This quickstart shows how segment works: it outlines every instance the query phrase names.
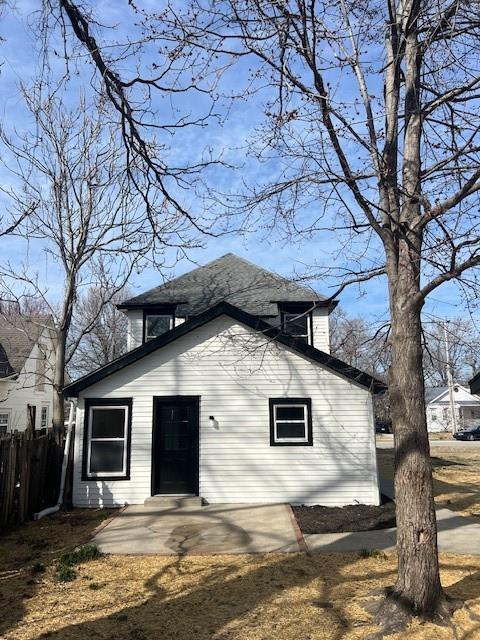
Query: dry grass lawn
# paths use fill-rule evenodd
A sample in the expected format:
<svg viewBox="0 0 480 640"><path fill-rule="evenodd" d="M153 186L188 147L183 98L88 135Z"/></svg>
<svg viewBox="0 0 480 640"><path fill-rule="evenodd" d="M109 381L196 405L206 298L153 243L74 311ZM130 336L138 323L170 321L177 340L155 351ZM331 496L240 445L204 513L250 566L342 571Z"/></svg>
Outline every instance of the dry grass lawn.
<svg viewBox="0 0 480 640"><path fill-rule="evenodd" d="M472 448L466 443L465 447L455 447L449 448L445 446L435 448L434 444L431 451L433 467L435 500L438 506L448 508L467 516L480 518L480 448ZM379 471L387 477L393 478L393 452L389 450L377 450Z"/></svg>
<svg viewBox="0 0 480 640"><path fill-rule="evenodd" d="M326 555L278 554L251 556L171 557L109 556L80 565L77 580L61 584L55 578L55 562L61 553L84 541L93 529L108 513L77 510L27 525L0 539L0 637L6 640L50 638L60 639L163 640L337 640L362 639L375 629L363 606L371 597L372 591L393 584L395 572L395 556L391 554L364 558L357 554L330 554ZM480 557L445 555L441 557L443 582L450 594L467 600L471 612L480 616ZM406 640L449 639L474 640L480 637L480 622L463 610L455 614L455 630L414 622L404 634L391 638ZM39 563L45 564L45 572L38 572Z"/></svg>

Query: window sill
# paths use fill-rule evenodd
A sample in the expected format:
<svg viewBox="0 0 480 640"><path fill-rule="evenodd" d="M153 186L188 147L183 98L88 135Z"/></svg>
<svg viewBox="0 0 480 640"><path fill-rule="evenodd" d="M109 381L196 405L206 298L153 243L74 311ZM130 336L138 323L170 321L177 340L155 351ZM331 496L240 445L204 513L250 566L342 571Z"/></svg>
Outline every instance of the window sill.
<svg viewBox="0 0 480 640"><path fill-rule="evenodd" d="M130 475L120 475L122 476L114 475L106 475L88 476L82 475L82 482L86 482L117 481L127 481L131 479Z"/></svg>
<svg viewBox="0 0 480 640"><path fill-rule="evenodd" d="M271 443L270 441L270 446L295 446L293 447L302 446L313 446L313 442L278 442L272 441Z"/></svg>

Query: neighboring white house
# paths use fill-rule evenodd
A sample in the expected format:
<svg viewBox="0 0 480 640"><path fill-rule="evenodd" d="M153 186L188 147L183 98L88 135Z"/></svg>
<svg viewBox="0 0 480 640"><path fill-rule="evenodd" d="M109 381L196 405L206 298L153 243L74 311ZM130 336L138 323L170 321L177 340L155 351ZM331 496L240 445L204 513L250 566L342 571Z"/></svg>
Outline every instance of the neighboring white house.
<svg viewBox="0 0 480 640"><path fill-rule="evenodd" d="M452 432L453 428L452 411L451 411L449 390L448 387L434 387L425 389L426 403L427 425L429 432ZM455 383L453 389L455 411L457 422L457 427L461 429L480 423L480 397L471 393L467 387Z"/></svg>
<svg viewBox="0 0 480 640"><path fill-rule="evenodd" d="M75 441L73 503L77 506L113 506L142 503L153 494L199 495L209 503L249 503L288 502L296 504L346 505L354 503L379 504L372 395L385 389L383 383L329 355L328 316L335 304L304 287L259 268L233 254L227 255L120 305L128 313L130 352L65 388L66 397L78 398Z"/></svg>
<svg viewBox="0 0 480 640"><path fill-rule="evenodd" d="M27 317L10 314L6 315L0 314L0 434L12 431L22 431L34 423L36 429L48 428L51 424L53 401L53 389L52 385L54 361L54 348L50 330L51 320L48 316L33 316Z"/></svg>

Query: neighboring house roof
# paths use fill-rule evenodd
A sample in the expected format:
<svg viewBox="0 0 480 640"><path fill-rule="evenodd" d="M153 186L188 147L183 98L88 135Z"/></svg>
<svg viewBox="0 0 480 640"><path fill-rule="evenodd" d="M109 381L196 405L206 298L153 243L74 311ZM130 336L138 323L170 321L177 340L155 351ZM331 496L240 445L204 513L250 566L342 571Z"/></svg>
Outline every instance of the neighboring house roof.
<svg viewBox="0 0 480 640"><path fill-rule="evenodd" d="M290 348L298 353L376 393L386 390L386 384L368 374L357 369L334 357L290 336L283 334L266 322L226 302L221 302L199 315L179 325L173 329L147 342L106 365L64 387L65 397L77 397L79 392L108 376L122 369L222 315L226 315L256 331L260 331L266 336Z"/></svg>
<svg viewBox="0 0 480 640"><path fill-rule="evenodd" d="M301 285L257 266L231 252L217 259L135 297L129 299L118 305L119 309L143 308L147 306L176 305L176 316L181 317L196 315L221 302L225 301L255 315L266 316L274 316L278 314L277 302L307 302L325 306L335 306L336 302L328 299L306 286Z"/></svg>
<svg viewBox="0 0 480 640"><path fill-rule="evenodd" d="M479 372L469 381L469 385L471 393L476 394L480 394L480 372Z"/></svg>
<svg viewBox="0 0 480 640"><path fill-rule="evenodd" d="M425 387L425 399L426 405L438 398L446 392L448 391L448 387L441 386L437 387Z"/></svg>
<svg viewBox="0 0 480 640"><path fill-rule="evenodd" d="M27 359L30 355L34 346L39 339L46 325L51 326L51 317L40 315L27 317L8 314L10 315L0 315L0 379L20 373Z"/></svg>
<svg viewBox="0 0 480 640"><path fill-rule="evenodd" d="M426 404L435 404L444 405L449 404L450 400L449 395L449 388L445 386L440 387L426 388L425 393ZM467 387L455 383L454 389L458 390L454 393L454 401L457 406L465 406L480 405L480 398L472 395Z"/></svg>

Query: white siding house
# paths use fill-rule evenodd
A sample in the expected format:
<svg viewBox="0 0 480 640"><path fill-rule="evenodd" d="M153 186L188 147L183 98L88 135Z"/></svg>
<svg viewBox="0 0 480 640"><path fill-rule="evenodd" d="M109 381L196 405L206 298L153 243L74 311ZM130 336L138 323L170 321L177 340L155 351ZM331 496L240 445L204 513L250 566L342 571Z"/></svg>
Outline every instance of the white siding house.
<svg viewBox="0 0 480 640"><path fill-rule="evenodd" d="M274 503L345 505L354 503L379 504L372 395L385 387L379 381L329 355L329 314L336 304L312 290L259 268L234 254L229 254L119 305L128 317L128 351L124 356L66 387L66 396L78 398L75 439L73 501L76 506L116 506L142 503L153 495L199 495L208 503Z"/></svg>
<svg viewBox="0 0 480 640"><path fill-rule="evenodd" d="M33 422L35 429L48 428L51 424L53 405L53 385L54 347L49 327L50 319L43 317L28 318L17 316L0 316L0 433L25 430Z"/></svg>
<svg viewBox="0 0 480 640"><path fill-rule="evenodd" d="M425 389L426 399L427 428L431 432L453 432L453 422L449 391L448 387L433 387ZM457 428L461 429L480 424L480 397L470 392L468 388L456 383L453 388L453 399L456 418Z"/></svg>
<svg viewBox="0 0 480 640"><path fill-rule="evenodd" d="M67 395L78 397L73 499L75 506L116 506L141 503L156 492L155 467L161 466L155 441L162 426L158 404L193 399L199 409L196 487L192 491L209 503L251 503L290 502L296 504L346 505L354 503L379 504L372 394L382 386L370 377L309 346L286 337L274 338L275 331L254 317L226 304L219 304L213 309L127 354L114 363L66 387ZM102 410L126 411L115 437L119 452L123 450L127 459L117 468L123 479L112 477L109 473L89 475L89 461L98 456L92 445L92 412ZM293 406L297 422L294 426L295 438L275 438L290 420L288 416L272 422L272 407L278 400ZM93 440L95 448L107 446L101 437Z"/></svg>

